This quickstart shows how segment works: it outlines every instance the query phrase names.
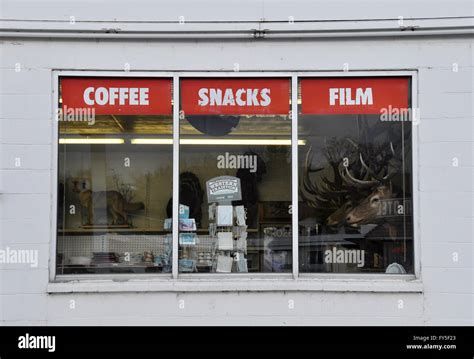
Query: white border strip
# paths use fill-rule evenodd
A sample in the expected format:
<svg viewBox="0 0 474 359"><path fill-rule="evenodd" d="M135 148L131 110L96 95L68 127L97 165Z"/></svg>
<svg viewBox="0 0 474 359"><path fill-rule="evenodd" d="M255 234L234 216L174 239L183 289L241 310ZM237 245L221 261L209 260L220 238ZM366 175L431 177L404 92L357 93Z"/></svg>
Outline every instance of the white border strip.
<svg viewBox="0 0 474 359"><path fill-rule="evenodd" d="M59 105L59 73L52 71L52 101L53 107L51 110L52 131L51 156L51 200L52 202L50 206L51 224L50 231L51 235L49 239L51 243L49 257L49 277L50 281L54 281L56 276L56 267L58 232L57 222L58 214L58 184L59 176L58 178L59 159L58 155L59 145L59 124L56 118L56 114L55 112Z"/></svg>
<svg viewBox="0 0 474 359"><path fill-rule="evenodd" d="M412 187L413 219L413 235L414 241L413 245L414 251L414 269L416 278L421 279L421 241L420 220L421 216L420 209L420 196L421 192L419 180L419 173L420 169L419 164L419 143L420 145L419 134L420 118L413 120L413 114L420 117L420 112L417 111L419 104L418 81L418 73L416 72L411 73L412 78L411 91L411 97L412 101L411 106L415 110L412 114L412 145Z"/></svg>
<svg viewBox="0 0 474 359"><path fill-rule="evenodd" d="M214 292L218 293L243 291L248 292L276 292L280 291L305 292L340 292L345 293L349 292L396 293L419 293L423 291L422 283L417 280L411 280L396 278L374 280L370 278L355 280L340 278L325 279L301 278L297 281L291 278L285 279L281 278L277 279L252 279L232 278L217 274L206 280L181 280L165 279L152 281L138 280L132 280L127 282L110 280L101 282L96 280L53 283L49 283L47 289L48 293L58 295L72 293L92 293L149 292Z"/></svg>

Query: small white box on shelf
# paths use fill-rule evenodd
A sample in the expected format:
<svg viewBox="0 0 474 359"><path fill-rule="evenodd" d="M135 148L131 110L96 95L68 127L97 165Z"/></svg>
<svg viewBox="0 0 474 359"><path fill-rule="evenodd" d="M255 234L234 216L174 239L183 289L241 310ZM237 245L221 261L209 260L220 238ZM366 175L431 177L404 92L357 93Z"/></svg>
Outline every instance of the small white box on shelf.
<svg viewBox="0 0 474 359"><path fill-rule="evenodd" d="M223 251L229 250L233 250L233 239L232 232L219 232L217 233L218 239L218 250L225 250Z"/></svg>
<svg viewBox="0 0 474 359"><path fill-rule="evenodd" d="M215 203L214 203L210 205L209 206L209 221L214 221L216 216L216 208L217 208Z"/></svg>
<svg viewBox="0 0 474 359"><path fill-rule="evenodd" d="M235 207L234 208L234 217L236 218L236 222L238 226L245 226L246 224L246 217L245 210L244 206L237 206Z"/></svg>
<svg viewBox="0 0 474 359"><path fill-rule="evenodd" d="M242 273L247 273L248 271L247 263L247 259L243 258L242 258L235 262L235 267L237 272Z"/></svg>
<svg viewBox="0 0 474 359"><path fill-rule="evenodd" d="M220 226L232 226L233 224L233 206L231 205L221 205L217 206L217 225Z"/></svg>
<svg viewBox="0 0 474 359"><path fill-rule="evenodd" d="M245 253L246 253L247 249L247 241L241 237L237 239L235 243L235 250Z"/></svg>
<svg viewBox="0 0 474 359"><path fill-rule="evenodd" d="M225 273L230 273L232 269L233 259L232 257L219 255L217 258L217 265L216 272Z"/></svg>

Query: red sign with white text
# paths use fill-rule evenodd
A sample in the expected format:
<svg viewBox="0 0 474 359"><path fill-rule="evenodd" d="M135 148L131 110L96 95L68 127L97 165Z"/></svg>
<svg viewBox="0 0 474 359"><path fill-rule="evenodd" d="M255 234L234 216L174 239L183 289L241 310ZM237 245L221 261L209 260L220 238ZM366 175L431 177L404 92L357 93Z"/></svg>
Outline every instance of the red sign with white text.
<svg viewBox="0 0 474 359"><path fill-rule="evenodd" d="M186 115L196 115L205 114L218 115L222 114L233 115L255 115L259 114L276 115L288 115L290 108L289 104L290 96L290 79L280 79L270 78L268 79L238 78L224 79L183 79L180 86L181 98L181 107Z"/></svg>
<svg viewBox="0 0 474 359"><path fill-rule="evenodd" d="M301 80L301 97L302 101L301 114L308 114L333 115L338 114L380 114L383 109L390 113L394 109L407 109L409 96L409 77L368 77L366 78L306 78Z"/></svg>
<svg viewBox="0 0 474 359"><path fill-rule="evenodd" d="M94 109L96 115L172 115L171 97L172 79L132 78L107 78L85 77L70 77L61 79L61 86L62 106L69 108Z"/></svg>

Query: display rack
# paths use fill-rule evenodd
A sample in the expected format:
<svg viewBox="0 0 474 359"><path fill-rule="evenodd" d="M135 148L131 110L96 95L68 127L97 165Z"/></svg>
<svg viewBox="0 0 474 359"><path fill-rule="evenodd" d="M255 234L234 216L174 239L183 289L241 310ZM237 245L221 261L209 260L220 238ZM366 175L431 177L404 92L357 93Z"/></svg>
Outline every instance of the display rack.
<svg viewBox="0 0 474 359"><path fill-rule="evenodd" d="M244 206L233 206L228 203L219 203L217 204L210 204L209 209L210 235L216 238L214 255L212 268L212 272L224 273L235 272L243 273L248 272L246 254L247 256L247 227L245 221ZM222 216L220 212L226 212ZM221 219L225 222L220 222Z"/></svg>

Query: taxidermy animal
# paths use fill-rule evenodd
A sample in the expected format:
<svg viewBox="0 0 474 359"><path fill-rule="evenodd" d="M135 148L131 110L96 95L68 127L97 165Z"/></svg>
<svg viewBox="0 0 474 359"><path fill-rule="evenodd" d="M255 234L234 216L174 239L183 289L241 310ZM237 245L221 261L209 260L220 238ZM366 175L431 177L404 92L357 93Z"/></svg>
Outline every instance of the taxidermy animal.
<svg viewBox="0 0 474 359"><path fill-rule="evenodd" d="M194 173L190 172L184 172L180 174L180 182L179 201L180 203L189 207L190 215L189 213L190 218L194 218L196 223L196 227L200 227L201 222L202 218L202 207L203 197L204 191L203 191L198 177ZM167 214L168 218L172 218L172 198L169 199L167 206Z"/></svg>
<svg viewBox="0 0 474 359"><path fill-rule="evenodd" d="M375 188L369 196L362 200L362 202L348 212L345 219L347 224L353 226L357 226L361 224L371 223L377 216L381 209L382 201L392 198L392 190L389 186L381 185Z"/></svg>
<svg viewBox="0 0 474 359"><path fill-rule="evenodd" d="M332 171L332 176L322 175L319 185L312 181L308 175L312 172L319 172L323 168L311 169L311 145L306 156L303 184L302 198L313 208L330 211L326 218L326 224L331 227L347 224L354 227L362 224L371 223L375 220L381 208L383 201L393 198L395 193L392 187L392 181L395 175L400 172L401 162L398 158L391 142L381 146L364 146L356 144L351 139L346 139L347 148L342 142L336 146L340 153L334 153L334 149L327 148L326 157ZM343 166L343 158L349 158L350 166Z"/></svg>
<svg viewBox="0 0 474 359"><path fill-rule="evenodd" d="M78 181L73 181L73 192L79 193L79 199L82 207L87 209L88 215L88 224L90 225L94 224L94 208L103 207L104 203L107 210L113 217L113 221L112 224L128 224L128 214L132 213L139 210L144 209L145 205L141 202L131 203L126 202L124 198L120 192L111 190L112 191L93 191L89 189L81 189Z"/></svg>

